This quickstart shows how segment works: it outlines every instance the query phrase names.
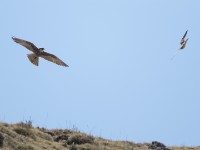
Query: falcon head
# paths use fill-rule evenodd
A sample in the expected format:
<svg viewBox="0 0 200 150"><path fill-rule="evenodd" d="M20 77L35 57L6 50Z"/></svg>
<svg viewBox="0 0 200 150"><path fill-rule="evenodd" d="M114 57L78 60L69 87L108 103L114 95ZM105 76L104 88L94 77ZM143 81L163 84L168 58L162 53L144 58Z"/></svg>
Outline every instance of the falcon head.
<svg viewBox="0 0 200 150"><path fill-rule="evenodd" d="M39 48L39 49L40 52L44 52L45 49L43 48Z"/></svg>

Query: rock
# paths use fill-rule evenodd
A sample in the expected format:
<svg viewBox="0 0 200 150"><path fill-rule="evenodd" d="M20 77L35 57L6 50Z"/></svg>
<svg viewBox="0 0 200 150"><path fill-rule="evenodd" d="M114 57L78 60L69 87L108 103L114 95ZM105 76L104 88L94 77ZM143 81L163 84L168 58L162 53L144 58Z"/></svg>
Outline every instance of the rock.
<svg viewBox="0 0 200 150"><path fill-rule="evenodd" d="M149 149L160 150L171 150L168 148L162 143L155 141L153 141L152 144L151 143L148 147Z"/></svg>
<svg viewBox="0 0 200 150"><path fill-rule="evenodd" d="M164 144L156 141L153 141L152 144L153 145L157 147L162 147L162 148L166 147Z"/></svg>

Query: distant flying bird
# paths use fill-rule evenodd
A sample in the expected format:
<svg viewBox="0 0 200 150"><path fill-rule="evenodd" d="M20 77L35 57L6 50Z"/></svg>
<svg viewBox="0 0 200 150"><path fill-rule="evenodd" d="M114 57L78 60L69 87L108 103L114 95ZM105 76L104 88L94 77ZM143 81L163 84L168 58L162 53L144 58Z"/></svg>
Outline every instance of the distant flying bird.
<svg viewBox="0 0 200 150"><path fill-rule="evenodd" d="M188 30L187 30L183 36L180 43L181 47L177 50L171 59L172 61L174 58L180 50L183 50L186 46L188 39L188 37L185 41L185 38L187 34Z"/></svg>
<svg viewBox="0 0 200 150"><path fill-rule="evenodd" d="M182 38L180 43L181 45L180 49L184 49L187 43L188 39L185 40L185 38L187 34L188 30L187 30Z"/></svg>
<svg viewBox="0 0 200 150"><path fill-rule="evenodd" d="M32 54L27 54L27 56L31 63L32 63L37 66L39 65L39 57L41 57L47 60L57 64L58 65L65 66L63 67L68 67L68 65L64 63L64 62L54 55L46 52L44 52L44 48L38 48L32 43L28 41L23 40L18 38L12 37L13 40L17 43L25 47L34 53Z"/></svg>

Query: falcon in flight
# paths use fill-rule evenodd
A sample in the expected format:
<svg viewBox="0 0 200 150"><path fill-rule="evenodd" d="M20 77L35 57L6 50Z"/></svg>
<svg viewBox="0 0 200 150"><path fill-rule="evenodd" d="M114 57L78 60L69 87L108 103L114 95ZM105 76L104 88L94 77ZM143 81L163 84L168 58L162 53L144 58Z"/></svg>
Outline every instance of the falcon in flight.
<svg viewBox="0 0 200 150"><path fill-rule="evenodd" d="M41 57L47 60L57 64L58 65L65 66L63 67L68 67L68 65L64 63L64 62L54 55L46 52L44 52L44 48L38 48L32 43L28 41L23 40L18 38L12 37L13 40L17 43L25 47L29 50L33 52L33 54L27 54L27 56L31 63L37 66L39 65L39 57Z"/></svg>
<svg viewBox="0 0 200 150"><path fill-rule="evenodd" d="M181 45L180 49L184 49L188 40L188 37L185 41L185 38L187 34L188 30L187 30L182 38L180 43Z"/></svg>

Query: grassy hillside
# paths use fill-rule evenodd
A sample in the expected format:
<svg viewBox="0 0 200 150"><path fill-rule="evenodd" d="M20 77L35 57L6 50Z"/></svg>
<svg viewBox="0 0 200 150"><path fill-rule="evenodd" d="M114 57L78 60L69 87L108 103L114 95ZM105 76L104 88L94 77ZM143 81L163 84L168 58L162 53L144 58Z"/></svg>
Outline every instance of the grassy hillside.
<svg viewBox="0 0 200 150"><path fill-rule="evenodd" d="M67 130L54 129L50 130L43 128L36 128L32 127L31 121L26 123L8 124L4 123L0 123L0 150L45 150L43 149L52 150L182 150L180 149L189 150L193 149L196 150L200 150L200 147L166 147L161 143L157 142L147 143L139 144L141 143L136 143L125 141L113 141L91 136L77 131Z"/></svg>

